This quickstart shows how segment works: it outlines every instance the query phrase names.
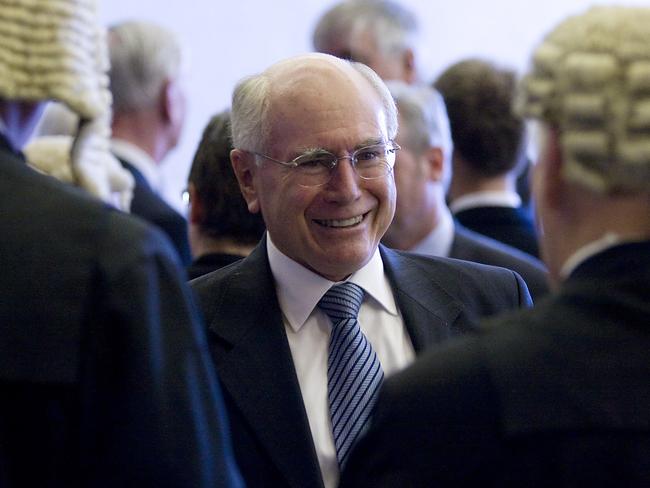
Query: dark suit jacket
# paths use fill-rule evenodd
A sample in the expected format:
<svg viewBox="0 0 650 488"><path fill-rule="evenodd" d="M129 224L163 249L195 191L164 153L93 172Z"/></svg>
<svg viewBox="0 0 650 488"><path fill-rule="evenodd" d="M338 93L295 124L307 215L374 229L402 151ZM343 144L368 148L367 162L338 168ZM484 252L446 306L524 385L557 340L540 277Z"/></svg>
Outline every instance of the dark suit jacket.
<svg viewBox="0 0 650 488"><path fill-rule="evenodd" d="M446 486L581 487L585 486L650 487L650 242L616 246L582 263L554 296L550 295L530 310L494 320L479 337L465 338L423 357L408 369L388 379L380 396L373 426L352 455L341 487L413 487Z"/></svg>
<svg viewBox="0 0 650 488"><path fill-rule="evenodd" d="M455 232L449 257L459 259L508 268L520 274L526 283L533 299L536 302L549 292L548 275L546 268L541 261L517 249L472 231L455 222Z"/></svg>
<svg viewBox="0 0 650 488"><path fill-rule="evenodd" d="M142 173L130 163L118 158L122 165L126 169L134 176L135 186L131 203L130 212L157 226L166 233L176 249L183 265L188 266L191 262L191 255L188 238L186 220L159 196L153 190Z"/></svg>
<svg viewBox="0 0 650 488"><path fill-rule="evenodd" d="M0 136L0 366L0 487L12 487L239 486L233 464L220 394L201 327L174 252L162 234L136 219L106 207L78 190L29 169L19 155L11 152Z"/></svg>
<svg viewBox="0 0 650 488"><path fill-rule="evenodd" d="M240 255L229 254L223 253L211 253L200 256L192 262L187 271L188 279L194 279L240 260L244 257Z"/></svg>
<svg viewBox="0 0 650 488"><path fill-rule="evenodd" d="M539 257L539 249L535 227L532 219L527 209L523 207L516 208L504 207L489 207L485 206L467 209L454 213L454 218L464 226L474 231L516 248L535 257Z"/></svg>
<svg viewBox="0 0 650 488"><path fill-rule="evenodd" d="M266 251L265 237L251 255L241 261L194 280L192 284L200 299L208 327L211 349L223 387L230 418L236 458L246 482L255 487L291 487L298 488L323 486L320 470L286 334ZM522 279L512 271L449 259L427 257L397 252L381 247L384 266L415 349L419 353L427 347L474 328L480 317L530 304L530 298Z"/></svg>

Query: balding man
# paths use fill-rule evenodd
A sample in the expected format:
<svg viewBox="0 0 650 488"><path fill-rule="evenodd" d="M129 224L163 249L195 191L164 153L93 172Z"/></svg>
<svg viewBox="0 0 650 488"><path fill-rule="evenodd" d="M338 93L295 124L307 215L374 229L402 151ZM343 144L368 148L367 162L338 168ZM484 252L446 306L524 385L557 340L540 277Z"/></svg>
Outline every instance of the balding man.
<svg viewBox="0 0 650 488"><path fill-rule="evenodd" d="M365 427L383 377L409 364L418 352L473 328L479 317L530 304L530 298L522 279L511 271L472 264L399 253L378 245L394 214L396 191L392 172L396 153L397 112L391 95L379 77L368 67L322 54L311 54L279 62L263 73L243 80L235 89L231 114L234 149L230 157L249 211L262 213L268 233L248 258L193 281L207 319L213 356L225 388L237 459L250 486L334 487L356 437Z"/></svg>

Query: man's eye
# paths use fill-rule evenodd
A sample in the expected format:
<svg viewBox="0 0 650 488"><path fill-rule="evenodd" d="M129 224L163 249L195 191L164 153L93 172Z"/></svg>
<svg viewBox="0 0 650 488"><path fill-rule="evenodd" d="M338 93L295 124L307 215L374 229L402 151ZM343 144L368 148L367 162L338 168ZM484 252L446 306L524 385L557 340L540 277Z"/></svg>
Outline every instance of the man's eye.
<svg viewBox="0 0 650 488"><path fill-rule="evenodd" d="M382 151L376 148L370 148L366 149L363 149L356 154L356 159L359 161L372 161L381 157L382 157Z"/></svg>
<svg viewBox="0 0 650 488"><path fill-rule="evenodd" d="M310 155L300 159L295 162L303 169L323 167L327 168L331 166L332 157L328 155Z"/></svg>

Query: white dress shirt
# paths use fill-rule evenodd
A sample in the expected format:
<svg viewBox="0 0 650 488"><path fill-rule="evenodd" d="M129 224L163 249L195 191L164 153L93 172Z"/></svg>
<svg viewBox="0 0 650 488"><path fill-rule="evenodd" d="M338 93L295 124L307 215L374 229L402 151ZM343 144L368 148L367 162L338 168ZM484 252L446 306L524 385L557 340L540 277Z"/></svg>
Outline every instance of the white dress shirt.
<svg viewBox="0 0 650 488"><path fill-rule="evenodd" d="M327 363L329 342L332 324L328 316L317 307L318 302L334 283L302 266L279 251L267 234L267 251L290 348L302 395L325 487L332 488L338 486L339 468L334 445L327 392ZM376 353L386 376L410 364L415 358L414 349L393 295L391 287L384 273L383 264L380 254L377 249L370 261L346 280L355 283L364 289L365 295L359 314L360 326Z"/></svg>
<svg viewBox="0 0 650 488"><path fill-rule="evenodd" d="M520 197L516 192L508 191L482 191L467 194L455 199L450 203L449 207L452 213L457 213L464 210L479 207L500 207L517 208L521 206L522 202Z"/></svg>
<svg viewBox="0 0 650 488"><path fill-rule="evenodd" d="M159 193L161 189L161 177L157 166L154 160L144 151L135 145L127 141L121 139L113 138L111 141L111 151L119 158L133 165L144 177L154 192Z"/></svg>

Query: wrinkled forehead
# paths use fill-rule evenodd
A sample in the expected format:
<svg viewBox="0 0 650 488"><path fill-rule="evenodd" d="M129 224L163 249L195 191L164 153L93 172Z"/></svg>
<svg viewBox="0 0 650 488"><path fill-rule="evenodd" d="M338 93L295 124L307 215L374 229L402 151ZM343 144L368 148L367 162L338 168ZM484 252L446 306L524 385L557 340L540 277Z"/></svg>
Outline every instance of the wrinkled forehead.
<svg viewBox="0 0 650 488"><path fill-rule="evenodd" d="M297 130L302 126L312 124L315 128L321 123L329 122L334 125L350 125L355 126L366 125L370 127L380 125L379 130L385 137L386 127L384 111L380 96L370 82L348 63L337 59L305 58L299 61L284 65L269 73L270 87L268 113L271 134L276 137L285 135L278 131Z"/></svg>

